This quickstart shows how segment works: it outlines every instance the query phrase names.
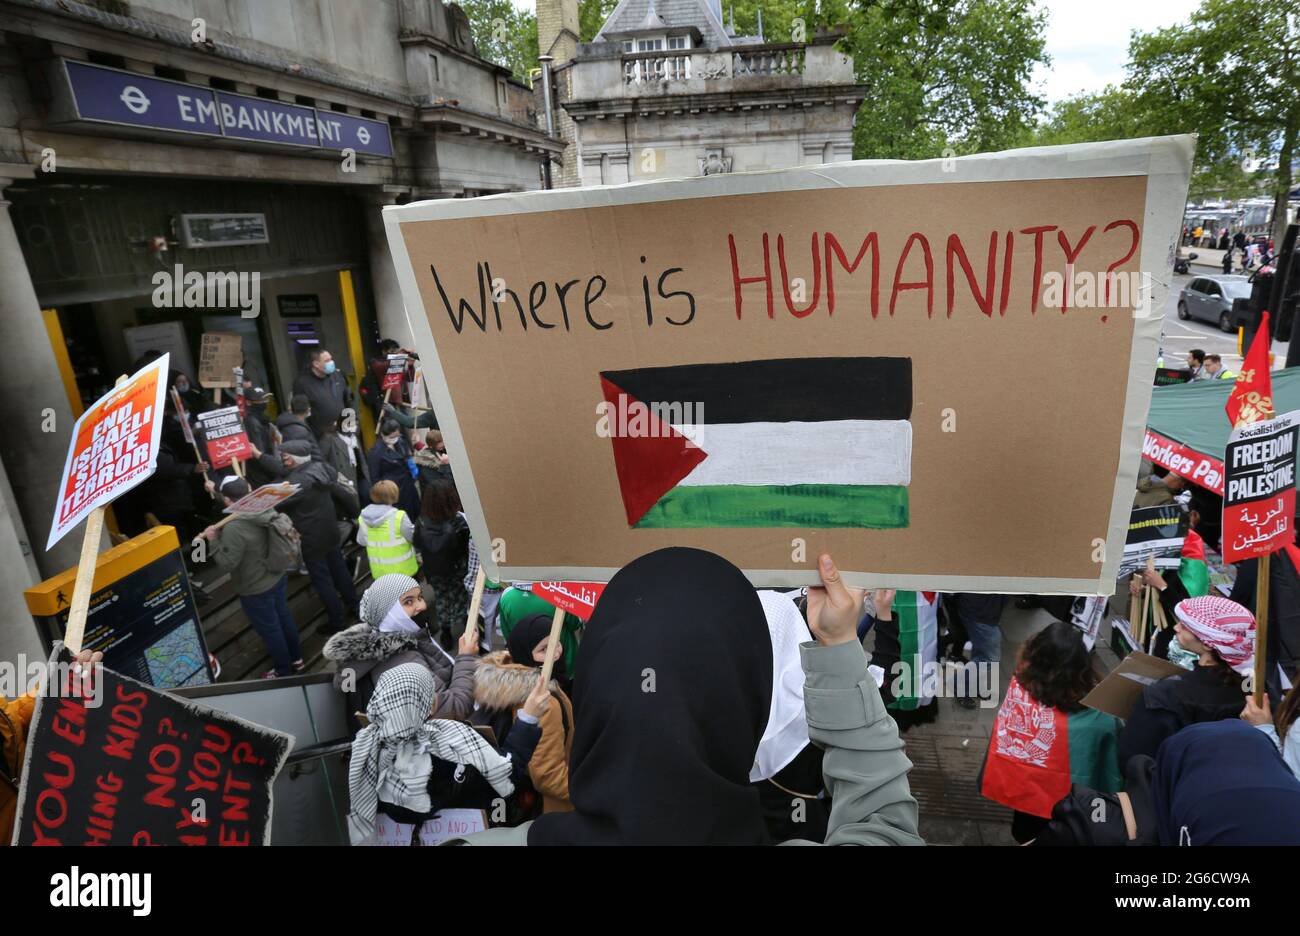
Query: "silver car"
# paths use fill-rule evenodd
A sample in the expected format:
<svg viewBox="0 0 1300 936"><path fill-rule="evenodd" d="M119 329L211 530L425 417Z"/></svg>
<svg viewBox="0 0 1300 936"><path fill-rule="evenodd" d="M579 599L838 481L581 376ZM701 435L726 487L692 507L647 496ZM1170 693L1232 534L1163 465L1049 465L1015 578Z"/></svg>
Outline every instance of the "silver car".
<svg viewBox="0 0 1300 936"><path fill-rule="evenodd" d="M1224 332L1233 331L1232 312L1233 301L1238 298L1250 298L1252 286L1248 277L1235 275L1195 277L1181 290L1177 307L1179 318L1184 320L1193 319L1214 323Z"/></svg>

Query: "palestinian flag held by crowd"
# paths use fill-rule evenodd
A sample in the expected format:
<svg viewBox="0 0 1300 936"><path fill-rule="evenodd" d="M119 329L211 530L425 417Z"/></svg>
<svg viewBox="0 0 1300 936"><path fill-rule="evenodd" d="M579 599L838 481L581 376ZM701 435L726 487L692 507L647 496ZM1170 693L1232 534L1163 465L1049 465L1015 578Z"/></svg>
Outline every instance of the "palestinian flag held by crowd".
<svg viewBox="0 0 1300 936"><path fill-rule="evenodd" d="M1186 533L1181 552L1181 561L1178 571L1179 579L1190 597L1201 597L1210 593L1209 569L1206 559L1205 544L1203 538L1193 530L1189 528Z"/></svg>
<svg viewBox="0 0 1300 936"><path fill-rule="evenodd" d="M1069 792L1072 782L1103 792L1117 792L1122 782L1118 761L1119 722L1113 716L1087 707L1068 714L1036 701L1013 676L997 715L982 773L981 794L987 798L1027 814L1050 819L1053 806Z"/></svg>
<svg viewBox="0 0 1300 936"><path fill-rule="evenodd" d="M908 527L912 436L912 372L908 357L829 357L670 366L601 372L601 387L610 420L614 464L629 526L640 528L782 527L898 529Z"/></svg>
<svg viewBox="0 0 1300 936"><path fill-rule="evenodd" d="M892 700L887 703L887 708L903 711L914 711L931 703L937 690L940 676L938 664L938 617L939 595L934 592L922 592L897 590L892 608L897 628L898 659L906 665L910 678L901 679L886 671L886 679L890 684ZM888 626L882 624L877 626L876 647L877 654L886 647Z"/></svg>

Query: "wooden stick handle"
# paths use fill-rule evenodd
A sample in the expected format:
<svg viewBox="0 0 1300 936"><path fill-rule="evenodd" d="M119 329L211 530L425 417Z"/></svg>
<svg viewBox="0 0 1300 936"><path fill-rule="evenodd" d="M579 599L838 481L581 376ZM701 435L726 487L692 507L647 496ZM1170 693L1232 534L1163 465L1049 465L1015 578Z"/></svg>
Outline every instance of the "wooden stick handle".
<svg viewBox="0 0 1300 936"><path fill-rule="evenodd" d="M1271 561L1271 554L1262 555L1258 561L1255 609L1256 625L1254 675L1254 703L1262 708L1266 680L1267 646Z"/></svg>
<svg viewBox="0 0 1300 936"><path fill-rule="evenodd" d="M549 638L547 654L542 670L542 684L549 686L554 664L560 653L560 635L566 612L561 608L557 607L554 613Z"/></svg>
<svg viewBox="0 0 1300 936"><path fill-rule="evenodd" d="M486 575L485 570L480 563L477 573L466 622L466 631L477 627L477 620L486 583Z"/></svg>
<svg viewBox="0 0 1300 936"><path fill-rule="evenodd" d="M77 574L74 584L69 613L64 639L65 644L74 655L81 651L97 562L98 547L102 532L106 505L92 510L87 519L83 539Z"/></svg>

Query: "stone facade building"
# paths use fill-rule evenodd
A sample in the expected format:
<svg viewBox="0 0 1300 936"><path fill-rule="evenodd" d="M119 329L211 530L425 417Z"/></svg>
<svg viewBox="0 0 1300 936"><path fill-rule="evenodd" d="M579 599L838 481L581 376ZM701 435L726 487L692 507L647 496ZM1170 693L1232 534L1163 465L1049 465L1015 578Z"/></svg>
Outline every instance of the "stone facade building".
<svg viewBox="0 0 1300 936"><path fill-rule="evenodd" d="M0 316L6 340L0 387L7 414L0 440L0 660L36 648L21 592L36 581L77 563L80 536L73 533L47 553L44 545L73 421L145 349L170 350L174 368L192 370L203 331L235 331L243 336L247 368L284 405L310 347L328 347L354 389L379 335L410 343L410 333L380 216L384 203L540 188L542 159L562 149L539 126L532 90L477 54L464 12L437 0L298 0L288 3L253 0L0 0ZM174 308L153 299L154 277L179 265L186 271L259 274L261 311L251 319L232 306Z"/></svg>
<svg viewBox="0 0 1300 936"><path fill-rule="evenodd" d="M762 36L741 36L723 22L720 0L621 0L592 42L577 44L570 54L564 23L577 22L576 0L538 0L539 35L543 50L555 46L557 98L566 118L558 133L567 141L557 185L614 184L645 179L776 168L850 160L854 117L866 89L855 84L852 59L834 48L835 35L819 35L804 43L770 41Z"/></svg>

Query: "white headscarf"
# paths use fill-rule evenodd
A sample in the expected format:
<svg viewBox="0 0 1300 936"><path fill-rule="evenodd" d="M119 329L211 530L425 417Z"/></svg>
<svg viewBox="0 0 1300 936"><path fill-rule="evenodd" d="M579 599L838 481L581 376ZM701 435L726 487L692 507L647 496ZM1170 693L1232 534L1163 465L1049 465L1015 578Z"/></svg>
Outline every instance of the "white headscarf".
<svg viewBox="0 0 1300 936"><path fill-rule="evenodd" d="M771 638L773 655L773 690L768 724L759 745L750 777L754 782L771 778L793 760L810 742L804 703L804 677L799 646L812 638L810 632L793 600L787 595L771 591L759 591L758 596L765 612Z"/></svg>
<svg viewBox="0 0 1300 936"><path fill-rule="evenodd" d="M366 710L370 722L353 740L349 770L349 791L351 810L348 815L349 835L353 845L375 844L374 820L380 800L420 813L428 813L433 807L427 791L434 758L476 768L501 797L512 795L511 760L497 751L476 731L462 722L446 720L426 721L432 708L436 687L432 674L425 667L412 663L395 667L381 675Z"/></svg>

